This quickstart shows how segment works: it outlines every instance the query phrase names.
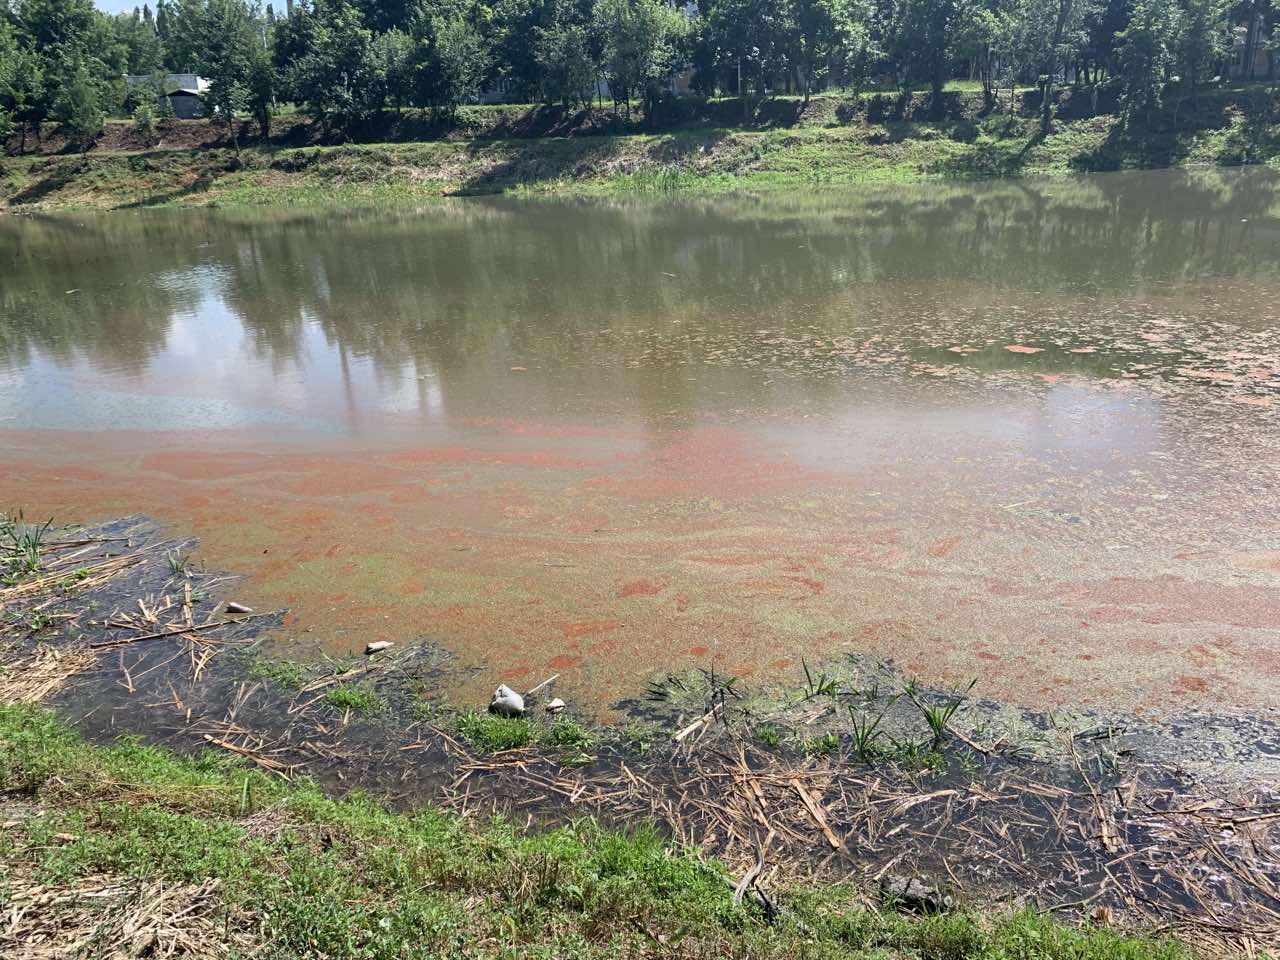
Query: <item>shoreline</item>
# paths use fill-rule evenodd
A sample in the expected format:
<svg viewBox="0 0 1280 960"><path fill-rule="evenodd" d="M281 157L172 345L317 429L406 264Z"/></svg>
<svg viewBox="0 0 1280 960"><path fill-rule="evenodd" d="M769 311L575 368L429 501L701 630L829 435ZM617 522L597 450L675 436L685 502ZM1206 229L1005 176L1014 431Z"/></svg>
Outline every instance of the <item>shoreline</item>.
<svg viewBox="0 0 1280 960"><path fill-rule="evenodd" d="M1268 869L1245 858L1249 841L1264 849L1278 799L1261 792L1198 784L1182 765L1150 761L1112 723L1080 730L1049 718L1023 718L1048 733L1041 749L982 718L988 707L964 691L927 690L889 668L868 664L858 679L806 664L805 690L756 694L709 670L655 678L647 697L630 705L631 725L610 730L566 715L507 721L448 705L444 655L428 645L310 669L262 656L256 646L282 613L226 616L229 577L191 570L195 541L171 542L153 522L133 519L55 536L41 554L52 575L29 570L0 594L9 614L0 690L9 703L49 702L98 744L137 734L168 749L225 758L163 763L212 771L223 786L238 781L280 798L263 784L305 776L336 792L371 791L394 810L433 809L472 820L487 813L568 830L585 814L608 829L653 822L677 849L713 859L736 883L768 852L770 885L758 904L795 904L800 889L852 883L865 900L885 876L920 877L972 908L999 913L1009 891L1021 891L1019 901L1129 928L1154 929L1170 915L1182 916L1179 934L1201 945L1267 935L1266 889L1248 887L1249 869ZM1212 894L1235 901L1236 930L1225 934L1209 900L1196 909L1176 892L1199 889L1191 873L1175 881L1207 835L1244 886ZM50 726L37 707L18 706L5 725ZM257 805L226 819L250 820ZM1036 868L1019 868L1033 849ZM60 733L50 739L64 745L76 738Z"/></svg>
<svg viewBox="0 0 1280 960"><path fill-rule="evenodd" d="M179 131L172 148L134 144L114 126L108 148L84 153L9 156L0 161L0 210L107 209L161 206L312 206L422 202L445 196L508 194L540 196L690 196L879 183L949 182L1056 177L1104 171L1274 164L1280 157L1280 142L1270 117L1276 107L1267 95L1254 102L1241 93L1225 92L1207 98L1173 130L1126 127L1115 114L1079 116L1072 110L1046 136L1026 113L981 115L972 96L961 98L946 120L902 119L892 112L871 121L837 97L816 98L784 121L752 127L692 125L654 132L587 127L586 133L553 125L524 136L510 135L521 123L487 120L491 127L430 139L412 139L413 125L405 121L408 139L323 145L290 128L266 144L247 144L238 152L193 130Z"/></svg>

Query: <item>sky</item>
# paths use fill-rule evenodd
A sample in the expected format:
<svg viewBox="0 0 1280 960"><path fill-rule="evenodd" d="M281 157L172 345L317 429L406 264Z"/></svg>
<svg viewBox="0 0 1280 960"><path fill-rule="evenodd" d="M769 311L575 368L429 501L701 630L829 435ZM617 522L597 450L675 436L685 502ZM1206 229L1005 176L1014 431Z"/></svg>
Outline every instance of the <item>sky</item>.
<svg viewBox="0 0 1280 960"><path fill-rule="evenodd" d="M117 13L130 11L136 6L141 7L143 0L95 0L95 4L97 8L108 13ZM152 1L153 8L155 2Z"/></svg>

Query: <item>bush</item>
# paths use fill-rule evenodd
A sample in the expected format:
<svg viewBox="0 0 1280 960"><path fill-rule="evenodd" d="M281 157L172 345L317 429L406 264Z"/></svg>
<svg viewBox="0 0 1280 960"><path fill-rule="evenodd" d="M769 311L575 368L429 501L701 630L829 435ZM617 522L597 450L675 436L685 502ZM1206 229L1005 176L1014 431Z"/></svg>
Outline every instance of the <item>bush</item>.
<svg viewBox="0 0 1280 960"><path fill-rule="evenodd" d="M156 110L148 100L142 100L133 111L132 117L135 130L145 137L149 138L154 135L157 123Z"/></svg>

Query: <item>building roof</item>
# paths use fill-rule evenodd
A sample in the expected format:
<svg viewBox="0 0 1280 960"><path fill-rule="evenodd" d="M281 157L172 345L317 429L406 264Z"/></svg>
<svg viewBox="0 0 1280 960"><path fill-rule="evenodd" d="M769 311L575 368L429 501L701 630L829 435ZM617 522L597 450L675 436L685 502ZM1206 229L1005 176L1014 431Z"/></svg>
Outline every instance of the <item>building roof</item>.
<svg viewBox="0 0 1280 960"><path fill-rule="evenodd" d="M164 76L163 81L165 95L172 95L180 92L198 96L206 92L209 86L209 80L192 73L169 73ZM136 75L125 74L125 80L127 85L131 87L148 84L153 81L153 75L148 74Z"/></svg>

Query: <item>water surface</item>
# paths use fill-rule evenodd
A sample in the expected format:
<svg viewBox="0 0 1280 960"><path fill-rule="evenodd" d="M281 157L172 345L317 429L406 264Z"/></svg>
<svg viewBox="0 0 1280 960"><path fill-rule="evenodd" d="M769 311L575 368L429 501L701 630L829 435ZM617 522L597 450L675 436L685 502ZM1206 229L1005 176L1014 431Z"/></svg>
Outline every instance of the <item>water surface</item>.
<svg viewBox="0 0 1280 960"><path fill-rule="evenodd" d="M481 669L460 679L459 699L475 698L498 677L520 686L561 671L566 692L599 705L638 687L651 672L709 663L736 675L793 677L800 665L851 650L882 654L936 682L981 675L983 691L1031 705L1103 705L1159 711L1199 704L1277 708L1280 673L1280 176L1266 170L1118 174L1063 182L954 185L664 202L465 200L416 209L349 212L161 211L0 220L0 503L72 520L145 512L202 537L208 565L246 572L245 601L292 610L281 654L344 651L375 639L436 641Z"/></svg>

